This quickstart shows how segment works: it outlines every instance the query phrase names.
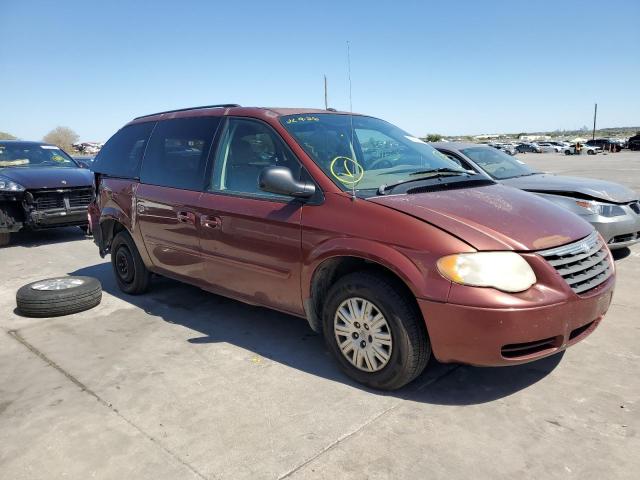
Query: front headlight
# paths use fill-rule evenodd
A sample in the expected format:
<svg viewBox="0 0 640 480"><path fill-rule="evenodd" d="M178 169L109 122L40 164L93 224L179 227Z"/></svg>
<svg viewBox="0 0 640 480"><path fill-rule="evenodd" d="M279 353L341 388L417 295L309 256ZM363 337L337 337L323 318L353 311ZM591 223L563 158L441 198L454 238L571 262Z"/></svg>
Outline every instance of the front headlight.
<svg viewBox="0 0 640 480"><path fill-rule="evenodd" d="M592 213L604 216L605 217L610 217L621 216L625 215L624 209L618 205L602 203L593 201L576 200L576 204Z"/></svg>
<svg viewBox="0 0 640 480"><path fill-rule="evenodd" d="M507 292L521 292L526 290L536 283L536 277L532 269L522 256L513 252L478 252L476 253L464 253L451 255L440 258L437 263L438 270L444 277L456 283L464 285L482 287L492 287Z"/></svg>
<svg viewBox="0 0 640 480"><path fill-rule="evenodd" d="M26 190L23 186L15 182L4 176L0 176L0 191L7 192L20 192Z"/></svg>

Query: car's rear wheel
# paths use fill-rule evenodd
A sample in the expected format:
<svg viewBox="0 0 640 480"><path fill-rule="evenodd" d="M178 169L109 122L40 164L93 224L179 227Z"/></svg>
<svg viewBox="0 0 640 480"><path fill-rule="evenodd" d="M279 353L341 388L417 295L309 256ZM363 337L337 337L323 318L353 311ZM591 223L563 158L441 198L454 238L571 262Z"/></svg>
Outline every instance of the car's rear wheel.
<svg viewBox="0 0 640 480"><path fill-rule="evenodd" d="M327 346L343 371L353 379L370 387L387 390L398 389L416 378L424 369L430 356L431 349L424 322L417 308L402 288L393 281L376 273L358 272L343 277L330 290L323 314L323 329Z"/></svg>
<svg viewBox="0 0 640 480"><path fill-rule="evenodd" d="M566 155L571 155L571 151L569 150L565 150L564 153Z"/></svg>
<svg viewBox="0 0 640 480"><path fill-rule="evenodd" d="M148 290L151 275L144 263L131 236L125 231L120 231L114 238L111 245L111 257L112 265L118 286L123 292L134 295L143 293Z"/></svg>
<svg viewBox="0 0 640 480"><path fill-rule="evenodd" d="M587 154L590 155L595 155L595 151L593 150L587 150Z"/></svg>

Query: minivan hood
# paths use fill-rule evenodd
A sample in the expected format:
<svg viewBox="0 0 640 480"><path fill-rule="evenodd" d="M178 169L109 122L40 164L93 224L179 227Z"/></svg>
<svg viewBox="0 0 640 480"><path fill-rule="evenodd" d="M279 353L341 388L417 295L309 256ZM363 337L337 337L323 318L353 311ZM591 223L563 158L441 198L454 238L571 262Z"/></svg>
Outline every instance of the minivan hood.
<svg viewBox="0 0 640 480"><path fill-rule="evenodd" d="M438 192L382 196L373 197L368 200L405 213L434 225L465 241L478 250L506 250L527 251L545 249L573 242L590 234L594 230L591 225L576 215L538 196L513 188L502 185L487 186L447 190Z"/></svg>
<svg viewBox="0 0 640 480"><path fill-rule="evenodd" d="M619 184L607 181L594 179L550 174L538 174L501 180L506 185L525 190L533 191L541 193L563 193L569 195L576 192L580 197L585 196L592 197L597 200L602 200L617 203L626 203L638 199L638 194L632 190Z"/></svg>
<svg viewBox="0 0 640 480"><path fill-rule="evenodd" d="M8 178L28 189L55 188L90 186L92 185L92 174L88 169L60 167L16 167L14 168L0 168L0 175Z"/></svg>

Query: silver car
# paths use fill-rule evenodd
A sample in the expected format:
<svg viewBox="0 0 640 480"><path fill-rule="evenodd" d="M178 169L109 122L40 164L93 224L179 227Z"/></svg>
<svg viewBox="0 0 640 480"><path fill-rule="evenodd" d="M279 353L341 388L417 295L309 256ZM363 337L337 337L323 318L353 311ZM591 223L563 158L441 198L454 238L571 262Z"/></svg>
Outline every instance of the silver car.
<svg viewBox="0 0 640 480"><path fill-rule="evenodd" d="M432 143L431 145L466 169L484 173L493 179L507 185L537 194L577 214L593 225L600 232L611 249L627 247L640 241L640 206L639 195L632 190L619 184L601 180L552 174L536 171L520 160L488 146L470 143L451 143Z"/></svg>

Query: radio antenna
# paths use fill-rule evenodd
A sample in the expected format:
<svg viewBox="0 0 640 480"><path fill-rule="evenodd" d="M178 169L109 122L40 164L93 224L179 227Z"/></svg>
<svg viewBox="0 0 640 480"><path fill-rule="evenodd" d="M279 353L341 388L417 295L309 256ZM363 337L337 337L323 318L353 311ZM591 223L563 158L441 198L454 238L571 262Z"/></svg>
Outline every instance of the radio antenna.
<svg viewBox="0 0 640 480"><path fill-rule="evenodd" d="M354 134L353 119L352 96L351 66L350 53L350 41L347 40L347 59L349 91L349 111L351 135L351 141L350 145L354 170L351 184L352 188L352 200L356 200L356 184L355 180L359 174L358 169L361 168L357 162L354 146Z"/></svg>

